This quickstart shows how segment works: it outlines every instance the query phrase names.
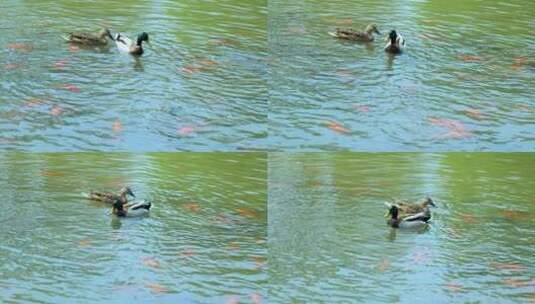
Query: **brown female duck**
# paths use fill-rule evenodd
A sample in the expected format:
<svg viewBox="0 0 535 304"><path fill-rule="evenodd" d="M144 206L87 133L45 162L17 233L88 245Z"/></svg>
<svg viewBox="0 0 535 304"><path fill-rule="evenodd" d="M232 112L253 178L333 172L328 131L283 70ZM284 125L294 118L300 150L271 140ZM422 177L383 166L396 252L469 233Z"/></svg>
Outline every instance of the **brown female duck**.
<svg viewBox="0 0 535 304"><path fill-rule="evenodd" d="M123 187L119 192L118 194L110 192L91 191L88 196L88 198L92 200L99 201L112 204L116 202L116 201L120 201L123 205L128 204L127 195L131 196L135 198L135 196L130 188L131 187Z"/></svg>
<svg viewBox="0 0 535 304"><path fill-rule="evenodd" d="M111 33L108 28L104 28L96 34L89 33L83 32L71 32L66 36L62 36L67 42L72 43L90 46L106 46L108 42L108 38L113 39Z"/></svg>
<svg viewBox="0 0 535 304"><path fill-rule="evenodd" d="M364 31L358 31L351 29L341 29L337 28L335 32L329 32L330 35L336 38L354 41L371 42L374 40L374 33L380 34L379 30L375 24L369 24Z"/></svg>

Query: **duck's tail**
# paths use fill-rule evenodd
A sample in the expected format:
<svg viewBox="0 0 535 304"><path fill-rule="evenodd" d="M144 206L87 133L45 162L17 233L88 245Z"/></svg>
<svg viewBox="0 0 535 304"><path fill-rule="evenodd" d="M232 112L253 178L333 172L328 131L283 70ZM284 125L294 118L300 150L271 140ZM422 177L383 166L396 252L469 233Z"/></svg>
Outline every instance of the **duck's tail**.
<svg viewBox="0 0 535 304"><path fill-rule="evenodd" d="M338 38L339 36L337 32L328 32L329 35L333 37Z"/></svg>

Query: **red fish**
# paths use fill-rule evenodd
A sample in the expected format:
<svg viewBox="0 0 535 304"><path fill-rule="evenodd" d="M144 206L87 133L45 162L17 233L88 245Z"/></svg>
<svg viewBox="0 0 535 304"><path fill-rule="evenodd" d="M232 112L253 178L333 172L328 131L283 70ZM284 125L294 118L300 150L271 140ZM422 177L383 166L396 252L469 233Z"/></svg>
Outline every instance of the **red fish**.
<svg viewBox="0 0 535 304"><path fill-rule="evenodd" d="M254 261L257 268L260 268L266 265L267 259L266 257L262 256L251 256L252 260Z"/></svg>
<svg viewBox="0 0 535 304"><path fill-rule="evenodd" d="M371 109L370 106L367 105L357 104L353 106L355 107L354 108L358 110L358 111L362 113L366 113L370 112Z"/></svg>
<svg viewBox="0 0 535 304"><path fill-rule="evenodd" d="M474 224L478 222L478 220L473 214L469 214L466 213L462 214L460 216L464 222L472 224Z"/></svg>
<svg viewBox="0 0 535 304"><path fill-rule="evenodd" d="M154 293L166 293L170 290L168 288L163 285L156 283L147 283L146 286L147 287Z"/></svg>
<svg viewBox="0 0 535 304"><path fill-rule="evenodd" d="M235 46L240 44L239 41L231 39L225 38L219 38L221 39L216 39L211 41L210 44L220 46Z"/></svg>
<svg viewBox="0 0 535 304"><path fill-rule="evenodd" d="M113 123L112 128L112 130L117 133L121 132L123 130L122 123L118 119Z"/></svg>
<svg viewBox="0 0 535 304"><path fill-rule="evenodd" d="M61 84L57 85L57 88L64 89L65 89L71 92L76 93L80 93L81 90L75 85L74 84L64 83L66 84Z"/></svg>
<svg viewBox="0 0 535 304"><path fill-rule="evenodd" d="M474 55L470 55L463 54L459 55L458 54L457 58L464 61L469 62L482 61L483 59L482 57Z"/></svg>
<svg viewBox="0 0 535 304"><path fill-rule="evenodd" d="M55 62L54 61L53 68L57 70L62 70L66 68L68 64L68 60L64 59L60 60L59 60Z"/></svg>
<svg viewBox="0 0 535 304"><path fill-rule="evenodd" d="M502 263L494 262L490 264L490 267L501 270L518 271L522 271L527 269L528 268L524 265L517 263Z"/></svg>
<svg viewBox="0 0 535 304"><path fill-rule="evenodd" d="M237 242L231 242L228 244L228 248L231 250L235 251L240 249L240 244Z"/></svg>
<svg viewBox="0 0 535 304"><path fill-rule="evenodd" d="M240 299L239 296L234 295L234 296L229 297L226 303L229 304L238 304L240 303Z"/></svg>
<svg viewBox="0 0 535 304"><path fill-rule="evenodd" d="M262 299L261 295L257 293L254 293L250 295L251 300L253 304L260 304L262 303Z"/></svg>
<svg viewBox="0 0 535 304"><path fill-rule="evenodd" d="M510 278L502 281L502 283L511 287L517 288L529 286L531 283L531 286L533 286L533 282L528 281L520 279L521 278Z"/></svg>
<svg viewBox="0 0 535 304"><path fill-rule="evenodd" d="M334 121L328 121L325 123L328 128L335 132L343 134L347 134L351 132L349 130L338 123Z"/></svg>
<svg viewBox="0 0 535 304"><path fill-rule="evenodd" d="M12 70L17 69L21 67L21 64L15 63L7 63L5 64L4 65L4 69L7 70Z"/></svg>
<svg viewBox="0 0 535 304"><path fill-rule="evenodd" d="M12 43L7 45L7 49L14 51L28 52L33 50L33 48L31 45L23 43Z"/></svg>
<svg viewBox="0 0 535 304"><path fill-rule="evenodd" d="M198 63L204 66L214 66L219 64L219 62L213 60L207 59L205 60L198 61L200 62Z"/></svg>
<svg viewBox="0 0 535 304"><path fill-rule="evenodd" d="M200 211L201 208L200 208L199 204L195 203L190 203L183 205L183 208L188 211L196 213Z"/></svg>
<svg viewBox="0 0 535 304"><path fill-rule="evenodd" d="M196 128L195 127L191 125L181 127L178 131L178 134L182 136L187 136L193 134L196 130Z"/></svg>
<svg viewBox="0 0 535 304"><path fill-rule="evenodd" d="M56 171L42 171L41 174L42 176L51 177L55 177L64 176L64 173Z"/></svg>
<svg viewBox="0 0 535 304"><path fill-rule="evenodd" d="M80 51L80 47L74 45L70 45L69 47L69 51L73 53L76 52Z"/></svg>
<svg viewBox="0 0 535 304"><path fill-rule="evenodd" d="M89 247L91 244L91 240L86 238L87 239L83 239L79 241L78 240L78 245L83 248Z"/></svg>
<svg viewBox="0 0 535 304"><path fill-rule="evenodd" d="M258 217L258 213L256 211L248 209L242 208L236 208L235 211L240 215L244 217L251 218L256 218Z"/></svg>
<svg viewBox="0 0 535 304"><path fill-rule="evenodd" d="M456 293L459 292L463 291L463 289L462 285L459 284L454 282L450 282L444 285L444 286L448 291Z"/></svg>
<svg viewBox="0 0 535 304"><path fill-rule="evenodd" d="M185 250L180 254L184 257L187 258L189 258L197 255L197 252L193 249L187 249Z"/></svg>
<svg viewBox="0 0 535 304"><path fill-rule="evenodd" d="M63 108L59 107L61 106L55 105L54 105L51 110L50 113L51 115L56 116L60 116L63 112Z"/></svg>
<svg viewBox="0 0 535 304"><path fill-rule="evenodd" d="M384 259L379 263L378 268L378 270L381 272L383 272L390 267L390 261L388 259Z"/></svg>
<svg viewBox="0 0 535 304"><path fill-rule="evenodd" d="M189 65L191 66L186 66L181 69L182 72L186 74L195 74L202 71L203 69L203 68L195 66L193 66Z"/></svg>
<svg viewBox="0 0 535 304"><path fill-rule="evenodd" d="M530 219L531 217L531 215L527 212L520 211L514 210L502 210L499 214L508 219L515 220L519 220Z"/></svg>
<svg viewBox="0 0 535 304"><path fill-rule="evenodd" d="M152 258L148 257L144 257L146 258L142 258L143 265L147 266L147 267L159 269L161 267L160 263L156 260Z"/></svg>
<svg viewBox="0 0 535 304"><path fill-rule="evenodd" d="M35 107L41 105L45 103L45 100L38 98L31 98L25 102L25 106L30 107Z"/></svg>
<svg viewBox="0 0 535 304"><path fill-rule="evenodd" d="M472 133L468 131L463 123L459 121L450 119L440 118L436 118L432 117L427 120L432 124L443 127L448 129L450 131L439 137L443 138L447 138L460 139L471 137Z"/></svg>
<svg viewBox="0 0 535 304"><path fill-rule="evenodd" d="M481 111L482 110L471 108L465 110L466 115L470 117L475 119L480 120L484 119L484 117Z"/></svg>

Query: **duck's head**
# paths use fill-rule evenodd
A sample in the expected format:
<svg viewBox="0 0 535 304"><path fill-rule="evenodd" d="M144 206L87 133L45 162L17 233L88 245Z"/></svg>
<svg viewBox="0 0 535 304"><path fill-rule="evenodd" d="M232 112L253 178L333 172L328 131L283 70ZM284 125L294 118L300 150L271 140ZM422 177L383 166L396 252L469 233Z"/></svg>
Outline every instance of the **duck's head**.
<svg viewBox="0 0 535 304"><path fill-rule="evenodd" d="M123 195L129 195L135 198L135 196L130 187L126 186L128 187L124 187L120 190L120 194Z"/></svg>
<svg viewBox="0 0 535 304"><path fill-rule="evenodd" d="M380 33L376 25L374 24L369 24L366 28L366 33L370 34L374 32L380 35Z"/></svg>
<svg viewBox="0 0 535 304"><path fill-rule="evenodd" d="M137 44L140 45L141 45L141 43L145 41L145 42L149 42L149 37L148 33L144 32L140 34L139 33L137 40Z"/></svg>
<svg viewBox="0 0 535 304"><path fill-rule="evenodd" d="M395 42L398 36L397 32L395 30L391 30L389 34L389 35L388 39L392 41L392 43L396 43Z"/></svg>
<svg viewBox="0 0 535 304"><path fill-rule="evenodd" d="M398 217L399 209L396 205L392 205L389 210L388 215L393 219L397 219Z"/></svg>
<svg viewBox="0 0 535 304"><path fill-rule="evenodd" d="M423 206L431 206L436 207L436 205L435 205L433 200L428 196L424 199L423 204Z"/></svg>

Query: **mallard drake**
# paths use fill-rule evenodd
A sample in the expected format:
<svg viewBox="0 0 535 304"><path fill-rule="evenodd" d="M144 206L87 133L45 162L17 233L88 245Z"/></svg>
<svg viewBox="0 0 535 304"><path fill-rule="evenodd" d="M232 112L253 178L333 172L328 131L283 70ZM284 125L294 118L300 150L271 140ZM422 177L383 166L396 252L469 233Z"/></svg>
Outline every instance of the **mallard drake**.
<svg viewBox="0 0 535 304"><path fill-rule="evenodd" d="M385 47L385 51L392 54L397 54L401 53L405 45L405 39L399 34L394 30L392 30L387 38L388 42L386 46Z"/></svg>
<svg viewBox="0 0 535 304"><path fill-rule="evenodd" d="M119 192L118 194L113 193L111 192L107 192L91 191L88 196L89 199L103 202L112 204L116 202L115 201L119 200L122 204L128 204L127 195L131 196L135 198L135 196L130 187L123 187Z"/></svg>
<svg viewBox="0 0 535 304"><path fill-rule="evenodd" d="M108 37L113 40L111 33L108 28L104 28L96 34L81 32L72 32L65 36L61 37L67 41L67 42L91 46L103 46L107 45L108 41Z"/></svg>
<svg viewBox="0 0 535 304"><path fill-rule="evenodd" d="M430 206L436 207L433 201L429 196L418 201L413 203L404 201L395 201L392 203L385 203L386 207L390 209L394 204L398 209L400 218L405 218L405 217L414 215L419 213L423 214L428 221L431 217L431 213Z"/></svg>
<svg viewBox="0 0 535 304"><path fill-rule="evenodd" d="M379 30L375 24L369 24L364 31L358 31L351 29L341 29L337 28L334 32L329 32L330 35L336 38L354 41L371 42L374 40L374 33L380 34Z"/></svg>
<svg viewBox="0 0 535 304"><path fill-rule="evenodd" d="M119 217L138 217L143 216L148 214L151 207L151 202L143 201L127 206L121 202L118 198L113 204L112 210L112 214L113 214Z"/></svg>
<svg viewBox="0 0 535 304"><path fill-rule="evenodd" d="M390 217L387 222L388 225L393 228L418 228L422 227L427 226L429 219L424 212L416 214L402 218L399 217L399 209L396 205L392 205L389 210L388 214Z"/></svg>
<svg viewBox="0 0 535 304"><path fill-rule="evenodd" d="M144 52L142 45L143 41L149 42L149 36L146 32L142 32L144 33L139 34L135 42L127 37L122 35L118 33L113 39L115 42L120 52L127 53L138 56L142 55Z"/></svg>

